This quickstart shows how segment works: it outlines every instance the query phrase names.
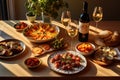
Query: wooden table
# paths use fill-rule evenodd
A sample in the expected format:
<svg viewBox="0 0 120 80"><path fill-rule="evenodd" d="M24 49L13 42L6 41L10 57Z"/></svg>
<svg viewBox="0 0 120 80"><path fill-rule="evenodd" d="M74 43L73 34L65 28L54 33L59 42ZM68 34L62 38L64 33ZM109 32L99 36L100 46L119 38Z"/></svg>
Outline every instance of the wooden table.
<svg viewBox="0 0 120 80"><path fill-rule="evenodd" d="M0 76L10 76L27 77L55 77L68 76L66 75L62 75L54 72L50 70L47 64L47 59L49 55L50 54L46 54L45 56L40 57L42 61L42 65L39 68L35 69L32 70L27 68L24 64L24 60L29 57L33 56L31 50L33 46L33 42L32 44L26 37L24 37L22 33L16 31L13 27L14 24L18 22L19 21L14 21L11 20L7 21L0 21L0 28L2 31L2 35L0 36L0 40L11 38L13 38L18 39L22 41L26 44L27 48L23 54L15 58L9 59L0 59ZM112 65L104 67L100 66L97 64L96 64L87 58L87 62L88 62L87 66L84 70L79 73L74 75L69 75L73 77L79 76L77 77L84 76L102 76L120 76L120 62L117 62ZM120 32L120 21L101 21L99 24L99 28L101 28L97 30L100 31L107 29L113 31L115 31L116 30ZM71 39L70 38L65 31L64 27L61 23L54 21L52 21L52 23L57 25L60 26L60 32L61 30L59 37L63 37L66 42L67 42ZM90 42L92 42L96 33L90 31ZM74 46L79 42L78 40L78 36L76 36L72 42L73 46ZM95 23L93 22L91 22L91 24L90 28L93 29ZM23 21L29 24L29 22L22 20ZM118 46L118 47L120 51L120 46Z"/></svg>

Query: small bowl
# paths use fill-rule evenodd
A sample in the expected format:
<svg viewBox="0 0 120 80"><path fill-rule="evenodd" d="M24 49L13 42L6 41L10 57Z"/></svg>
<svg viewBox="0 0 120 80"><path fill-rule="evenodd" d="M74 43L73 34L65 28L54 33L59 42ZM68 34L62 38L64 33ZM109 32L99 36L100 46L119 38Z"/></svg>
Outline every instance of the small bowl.
<svg viewBox="0 0 120 80"><path fill-rule="evenodd" d="M24 63L28 68L36 68L40 66L41 62L41 60L35 57L29 57L31 58L27 58Z"/></svg>
<svg viewBox="0 0 120 80"><path fill-rule="evenodd" d="M28 26L29 25L24 22L18 22L20 23L16 23L14 26L15 29L19 32L23 31L24 29L28 27Z"/></svg>
<svg viewBox="0 0 120 80"><path fill-rule="evenodd" d="M89 42L81 42L83 43L78 43L75 48L75 50L85 56L91 55L94 51L95 49L95 45Z"/></svg>

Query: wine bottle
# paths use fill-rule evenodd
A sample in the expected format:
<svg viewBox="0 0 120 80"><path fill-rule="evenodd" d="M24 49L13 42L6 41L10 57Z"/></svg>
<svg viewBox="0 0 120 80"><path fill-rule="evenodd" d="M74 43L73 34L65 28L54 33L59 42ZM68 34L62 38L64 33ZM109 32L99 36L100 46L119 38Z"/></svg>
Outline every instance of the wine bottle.
<svg viewBox="0 0 120 80"><path fill-rule="evenodd" d="M83 10L81 16L80 14L79 25L79 41L82 42L87 42L88 41L89 33L89 23L90 19L89 18L89 14L87 12L88 8L88 4L85 0L83 3Z"/></svg>

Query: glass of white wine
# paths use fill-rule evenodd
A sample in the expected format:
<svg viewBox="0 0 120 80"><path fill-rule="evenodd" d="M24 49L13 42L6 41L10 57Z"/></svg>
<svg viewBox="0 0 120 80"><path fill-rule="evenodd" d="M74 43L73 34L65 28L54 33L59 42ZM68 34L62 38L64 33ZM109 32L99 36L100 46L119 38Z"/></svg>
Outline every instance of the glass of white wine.
<svg viewBox="0 0 120 80"><path fill-rule="evenodd" d="M96 23L96 28L98 28L98 22L100 22L102 20L103 16L103 12L102 7L98 6L97 5L94 9L93 14L93 19Z"/></svg>
<svg viewBox="0 0 120 80"><path fill-rule="evenodd" d="M66 29L68 34L71 38L70 42L71 40L72 41L74 37L78 34L78 27L77 29L76 25L74 25L71 21L68 25L67 29ZM73 46L71 41L71 43L70 46L71 44L71 48L73 51Z"/></svg>
<svg viewBox="0 0 120 80"><path fill-rule="evenodd" d="M66 10L62 12L61 19L62 24L66 27L68 26L69 22L71 22L71 12L68 10Z"/></svg>

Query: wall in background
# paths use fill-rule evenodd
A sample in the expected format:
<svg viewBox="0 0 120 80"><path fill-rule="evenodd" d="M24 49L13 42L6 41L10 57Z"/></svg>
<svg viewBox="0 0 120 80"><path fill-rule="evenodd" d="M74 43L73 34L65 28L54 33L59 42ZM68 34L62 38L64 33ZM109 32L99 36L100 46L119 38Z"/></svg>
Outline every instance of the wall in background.
<svg viewBox="0 0 120 80"><path fill-rule="evenodd" d="M106 20L120 20L120 11L119 6L120 0L86 0L89 4L89 10L88 11L90 15L90 17L92 17L92 13L93 9L96 5L99 5L103 7L104 15L103 19ZM82 10L82 2L85 0L64 0L68 2L70 11L71 11L72 15L72 16L74 19L78 19L80 14L81 14ZM26 19L25 15L26 11L24 4L26 0L15 0L15 19Z"/></svg>
<svg viewBox="0 0 120 80"><path fill-rule="evenodd" d="M6 7L7 3L6 0L0 0L0 19L5 20L9 19L8 18L8 14L7 16L8 11L7 10L7 5Z"/></svg>
<svg viewBox="0 0 120 80"><path fill-rule="evenodd" d="M25 1L27 0L14 0L15 6L15 19L19 19L17 20L22 19L26 19L25 12L26 14Z"/></svg>
<svg viewBox="0 0 120 80"><path fill-rule="evenodd" d="M92 16L93 8L97 5L98 5L102 6L104 14L104 15L103 19L106 20L120 20L120 9L119 8L120 4L120 0L86 0L89 4L89 8L88 11L90 15L91 18ZM82 4L83 6L82 2L85 0L68 0L66 1L68 2L70 6L69 6L72 13L75 19L76 18L77 19L81 13L82 11L82 6L83 8Z"/></svg>

